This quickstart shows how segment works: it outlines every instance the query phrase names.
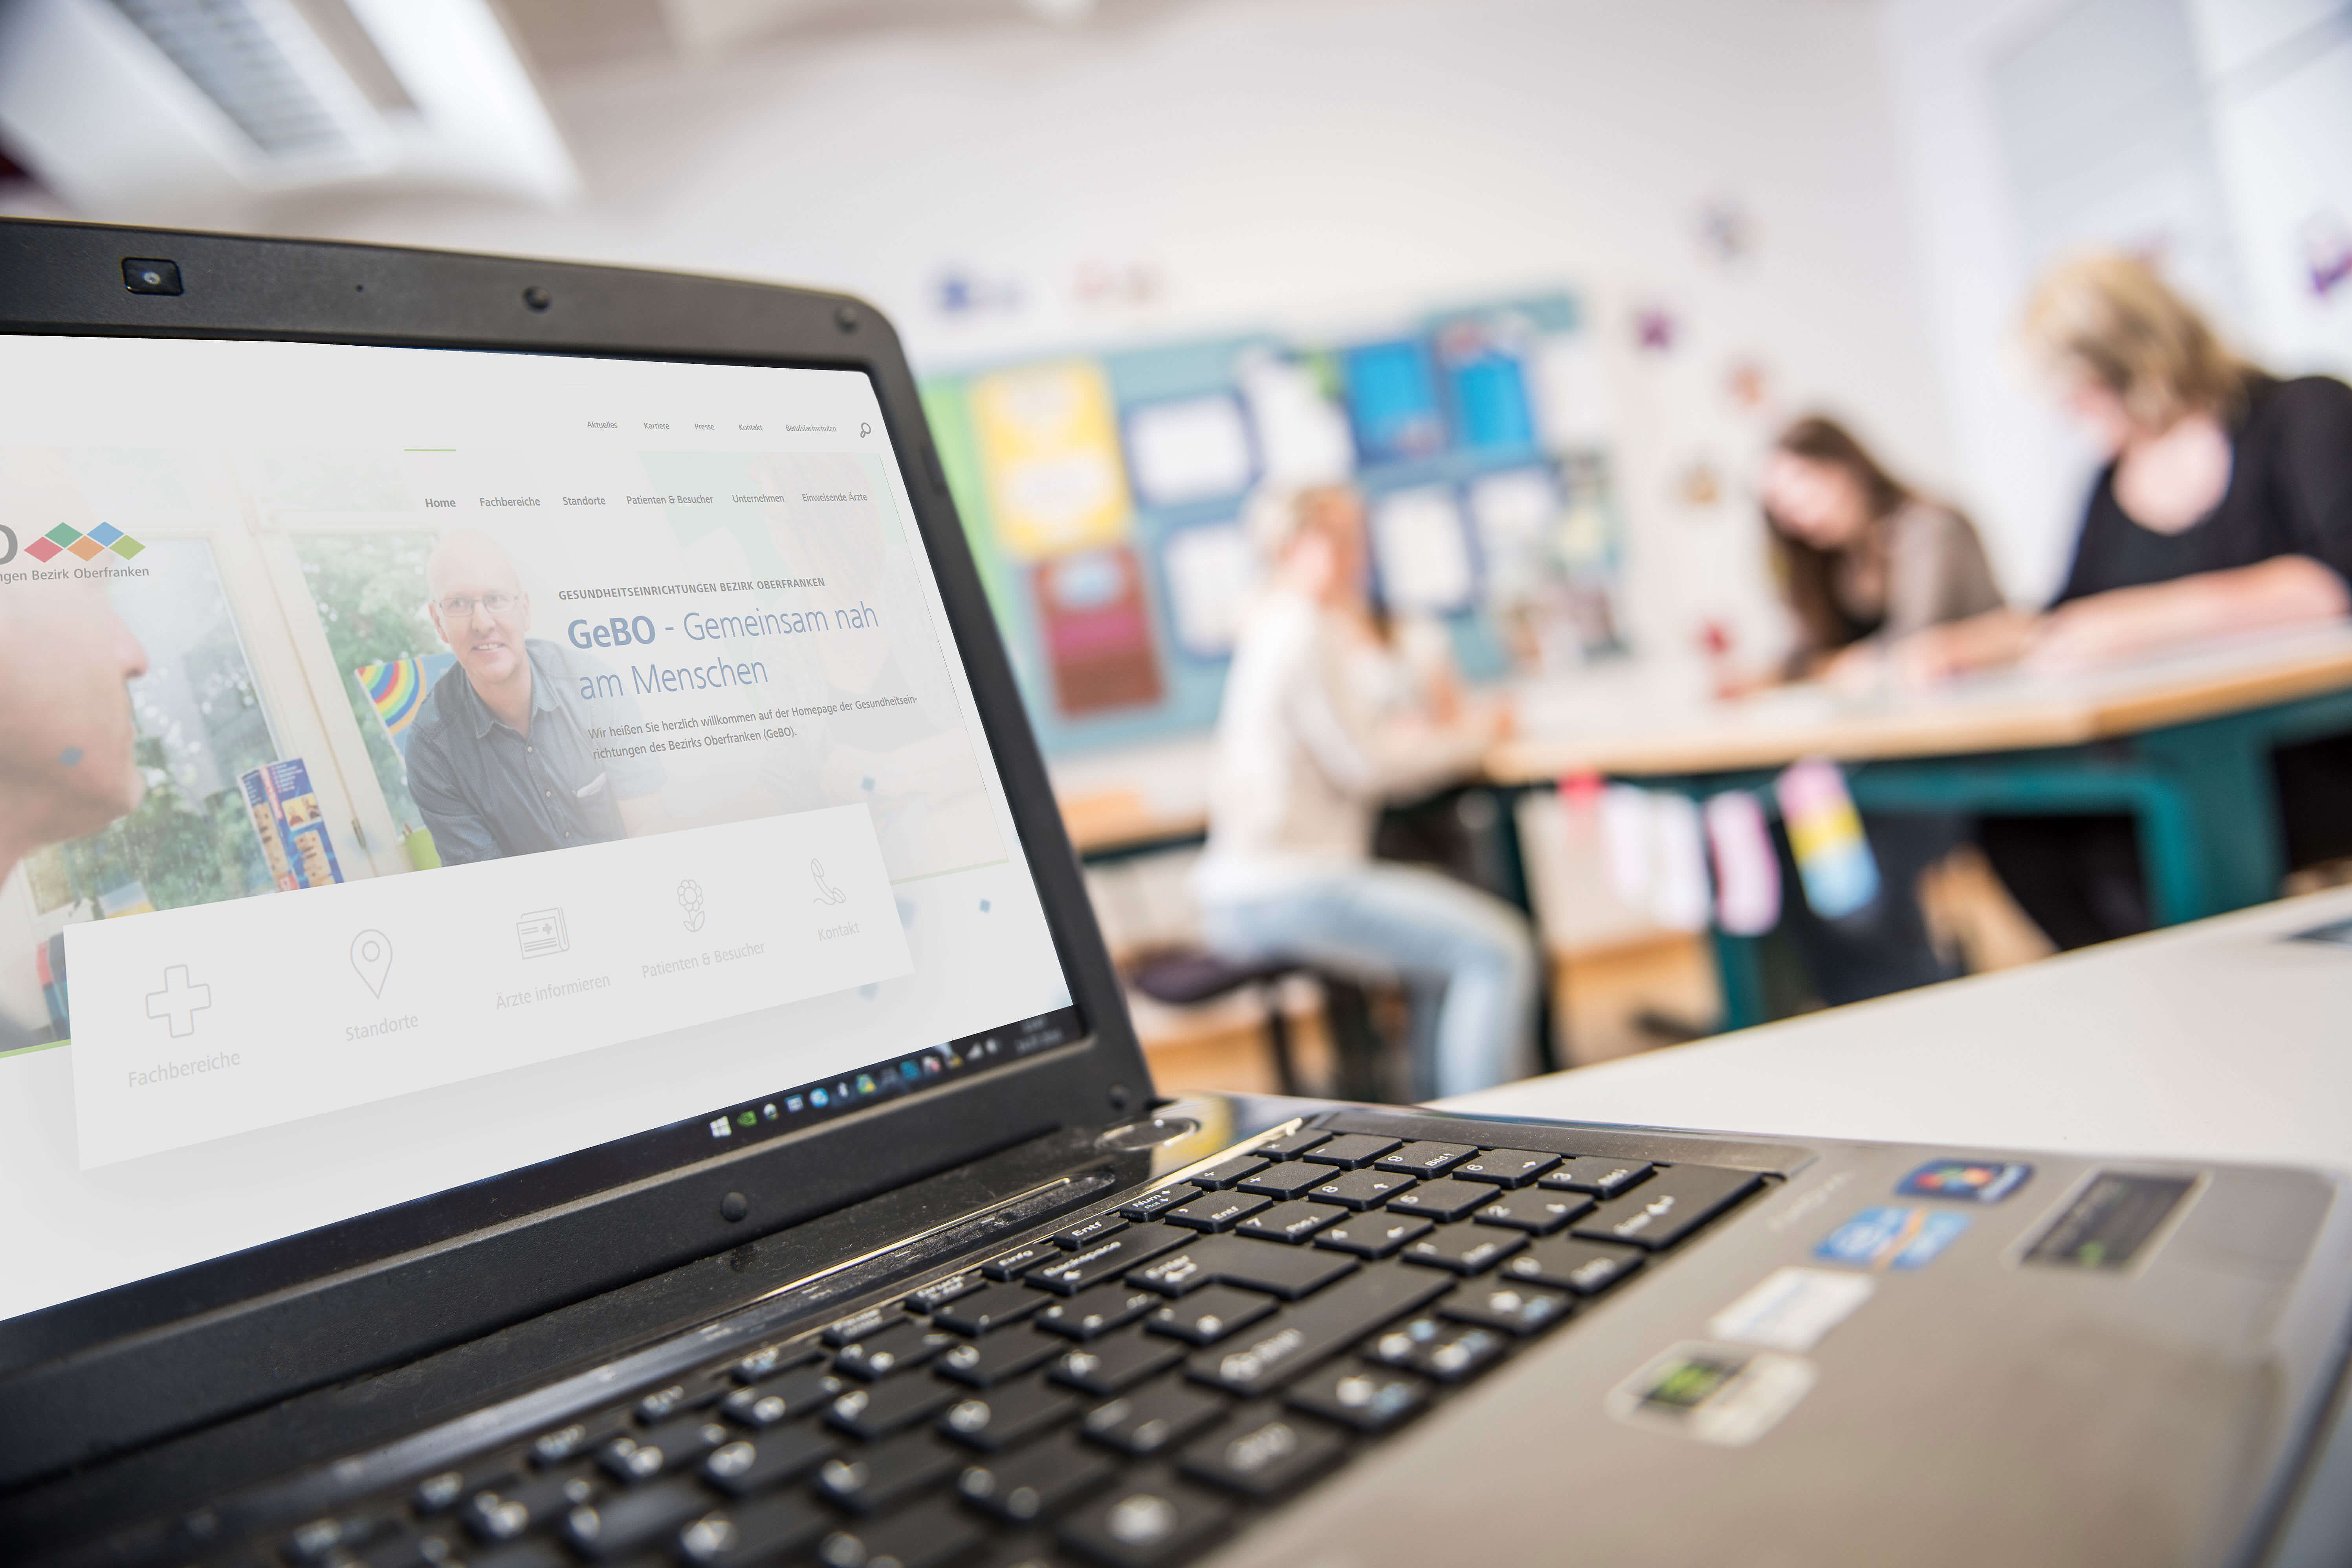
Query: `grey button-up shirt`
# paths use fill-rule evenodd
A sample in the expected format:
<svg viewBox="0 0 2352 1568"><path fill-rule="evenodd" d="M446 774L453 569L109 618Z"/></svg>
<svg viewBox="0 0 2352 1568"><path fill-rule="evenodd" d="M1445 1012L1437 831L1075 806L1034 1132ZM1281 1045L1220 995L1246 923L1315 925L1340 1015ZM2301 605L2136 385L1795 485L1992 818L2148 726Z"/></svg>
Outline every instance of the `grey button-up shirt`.
<svg viewBox="0 0 2352 1568"><path fill-rule="evenodd" d="M527 737L499 720L479 699L461 668L452 669L433 686L405 748L408 784L444 864L454 865L619 839L625 836L617 802L652 793L663 784L665 771L652 756L598 757L589 730L641 722L638 706L628 694L596 699L593 714L580 694L583 682L612 672L600 661L544 639L528 638L524 645L532 668L531 724ZM635 737L613 745L643 744Z"/></svg>

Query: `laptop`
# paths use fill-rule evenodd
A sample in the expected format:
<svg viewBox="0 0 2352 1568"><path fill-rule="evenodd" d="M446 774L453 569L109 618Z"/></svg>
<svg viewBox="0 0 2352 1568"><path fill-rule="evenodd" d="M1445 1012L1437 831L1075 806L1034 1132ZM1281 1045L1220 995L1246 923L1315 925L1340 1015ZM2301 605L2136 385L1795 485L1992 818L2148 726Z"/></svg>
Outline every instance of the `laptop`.
<svg viewBox="0 0 2352 1568"><path fill-rule="evenodd" d="M1093 548L1116 472L1058 384L1006 380L975 427L929 423L888 321L856 300L709 278L336 245L10 221L0 239L0 815L12 867L0 900L0 1558L11 1563L404 1568L806 1563L838 1568L1559 1563L2249 1563L2342 1561L2349 1445L2329 1445L2352 1311L2352 1224L2340 1178L2311 1171L1509 1121L1364 1106L1156 1097L1030 732L994 616L1028 616L1030 583L981 577L949 496L949 468L979 465L1037 554Z"/></svg>

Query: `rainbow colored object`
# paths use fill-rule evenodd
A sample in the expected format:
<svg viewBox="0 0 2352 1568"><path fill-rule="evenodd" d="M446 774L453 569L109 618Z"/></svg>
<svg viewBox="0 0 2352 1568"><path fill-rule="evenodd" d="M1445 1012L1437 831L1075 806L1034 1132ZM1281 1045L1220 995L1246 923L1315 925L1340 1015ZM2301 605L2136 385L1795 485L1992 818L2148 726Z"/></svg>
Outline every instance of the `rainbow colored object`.
<svg viewBox="0 0 2352 1568"><path fill-rule="evenodd" d="M1880 876L1853 802L1834 763L1813 758L1792 764L1777 781L1776 790L1803 892L1812 910L1825 919L1839 920L1870 906L1880 891Z"/></svg>
<svg viewBox="0 0 2352 1568"><path fill-rule="evenodd" d="M435 682L455 663L453 655L445 653L423 656L408 656L358 667L353 673L392 742L404 754L406 734Z"/></svg>

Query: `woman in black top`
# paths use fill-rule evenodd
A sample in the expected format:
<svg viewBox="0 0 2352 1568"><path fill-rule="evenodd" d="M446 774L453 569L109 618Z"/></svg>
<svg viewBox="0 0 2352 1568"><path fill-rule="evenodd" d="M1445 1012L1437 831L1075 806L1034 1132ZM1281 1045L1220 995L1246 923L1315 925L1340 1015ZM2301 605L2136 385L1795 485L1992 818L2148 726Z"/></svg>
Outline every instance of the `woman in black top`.
<svg viewBox="0 0 2352 1568"><path fill-rule="evenodd" d="M2094 488L2067 580L2052 608L2040 616L2000 611L1914 638L1899 654L1913 675L1926 678L2011 660L2063 670L2226 633L2346 619L2352 601L2352 386L2325 376L2279 381L2231 356L2200 315L2138 261L2095 255L2062 267L2038 290L2026 320L2027 341L2065 380L2069 407L2114 456ZM2074 947L2148 928L2147 901L2128 818L1989 819L1984 847L2018 900L2059 946ZM2288 865L2352 855L2352 734L2284 748L2275 755Z"/></svg>

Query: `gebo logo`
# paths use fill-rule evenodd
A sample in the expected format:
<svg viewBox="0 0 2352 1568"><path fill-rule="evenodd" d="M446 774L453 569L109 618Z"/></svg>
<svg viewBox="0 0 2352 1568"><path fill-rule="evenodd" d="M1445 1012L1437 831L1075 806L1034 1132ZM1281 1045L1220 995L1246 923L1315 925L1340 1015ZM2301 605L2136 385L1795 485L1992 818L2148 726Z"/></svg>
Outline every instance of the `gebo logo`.
<svg viewBox="0 0 2352 1568"><path fill-rule="evenodd" d="M110 523L102 522L88 534L61 522L44 535L23 547L24 553L45 564L60 553L69 553L86 563L109 551L128 561L145 548L138 541ZM0 564L14 558L17 541L13 532L0 527L0 534L5 534L5 553L0 553Z"/></svg>

